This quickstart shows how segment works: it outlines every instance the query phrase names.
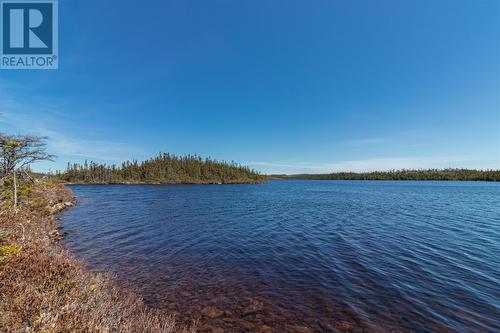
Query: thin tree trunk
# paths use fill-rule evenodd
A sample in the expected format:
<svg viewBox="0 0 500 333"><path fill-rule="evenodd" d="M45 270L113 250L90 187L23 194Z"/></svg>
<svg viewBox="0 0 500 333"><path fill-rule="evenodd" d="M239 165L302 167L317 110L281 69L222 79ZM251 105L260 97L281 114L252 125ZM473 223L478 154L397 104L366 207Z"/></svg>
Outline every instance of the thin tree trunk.
<svg viewBox="0 0 500 333"><path fill-rule="evenodd" d="M16 173L14 169L13 174L13 186L14 202L14 207L17 207L17 186Z"/></svg>

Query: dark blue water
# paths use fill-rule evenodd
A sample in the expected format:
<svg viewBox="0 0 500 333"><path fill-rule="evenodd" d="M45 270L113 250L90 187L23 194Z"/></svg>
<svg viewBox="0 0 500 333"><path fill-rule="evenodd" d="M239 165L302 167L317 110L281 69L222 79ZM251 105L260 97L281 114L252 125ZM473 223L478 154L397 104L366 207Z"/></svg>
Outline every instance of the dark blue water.
<svg viewBox="0 0 500 333"><path fill-rule="evenodd" d="M111 270L117 273L120 280L135 285L149 304L168 309L185 321L199 317L201 331L236 332L240 331L295 332L500 332L500 184L459 182L317 181L271 181L263 185L71 186L79 201L78 205L62 214L62 228L67 233L66 244L73 253L86 259L90 268ZM208 305L224 311L209 316Z"/></svg>

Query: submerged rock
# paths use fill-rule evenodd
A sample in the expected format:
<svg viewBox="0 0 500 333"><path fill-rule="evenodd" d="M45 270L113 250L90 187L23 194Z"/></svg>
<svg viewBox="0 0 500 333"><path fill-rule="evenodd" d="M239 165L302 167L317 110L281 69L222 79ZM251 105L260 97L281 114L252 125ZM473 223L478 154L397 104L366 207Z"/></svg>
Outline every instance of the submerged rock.
<svg viewBox="0 0 500 333"><path fill-rule="evenodd" d="M262 333L271 333L275 332L270 326L266 325L261 325L259 328L259 332Z"/></svg>
<svg viewBox="0 0 500 333"><path fill-rule="evenodd" d="M214 328L212 331L212 333L224 333L225 331L224 329L220 328Z"/></svg>
<svg viewBox="0 0 500 333"><path fill-rule="evenodd" d="M258 300L254 300L251 304L244 308L242 314L244 316L255 314L264 310L265 306L265 302Z"/></svg>
<svg viewBox="0 0 500 333"><path fill-rule="evenodd" d="M201 310L201 314L202 314L212 319L214 319L220 317L224 314L224 311L216 307L211 306L207 306L209 307L206 307Z"/></svg>
<svg viewBox="0 0 500 333"><path fill-rule="evenodd" d="M349 323L345 321L337 321L335 324L336 327L343 330L348 330L352 328L352 325Z"/></svg>
<svg viewBox="0 0 500 333"><path fill-rule="evenodd" d="M313 333L313 330L310 328L306 326L292 326L290 332L297 333Z"/></svg>
<svg viewBox="0 0 500 333"><path fill-rule="evenodd" d="M246 330L250 331L254 331L255 325L252 323L248 321L241 321L239 324L240 327Z"/></svg>

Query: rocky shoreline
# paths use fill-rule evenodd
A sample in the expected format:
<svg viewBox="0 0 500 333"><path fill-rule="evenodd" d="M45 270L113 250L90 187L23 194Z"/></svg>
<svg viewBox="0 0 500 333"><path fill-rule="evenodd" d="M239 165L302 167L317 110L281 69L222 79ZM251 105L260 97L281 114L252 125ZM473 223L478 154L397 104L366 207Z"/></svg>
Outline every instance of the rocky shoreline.
<svg viewBox="0 0 500 333"><path fill-rule="evenodd" d="M36 181L22 205L16 209L3 206L0 211L0 331L8 333L21 332L111 332L192 333L196 331L194 324L179 327L170 313L164 310L152 309L144 304L134 291L119 286L112 274L91 272L84 267L84 263L74 258L61 243L62 236L58 230L57 214L76 203L71 191L62 184L48 181Z"/></svg>

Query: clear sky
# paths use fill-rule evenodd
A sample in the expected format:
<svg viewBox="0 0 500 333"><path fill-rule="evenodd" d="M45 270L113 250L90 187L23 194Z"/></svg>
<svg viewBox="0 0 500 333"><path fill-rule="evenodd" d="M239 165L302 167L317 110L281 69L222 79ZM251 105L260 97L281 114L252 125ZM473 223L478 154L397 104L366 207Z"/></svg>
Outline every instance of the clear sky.
<svg viewBox="0 0 500 333"><path fill-rule="evenodd" d="M246 164L266 173L325 172L343 170L361 171L378 169L446 167L500 168L500 0L442 0L404 1L398 0L226 1L115 1L87 0L83 1L59 1L59 71L0 71L0 132L45 135L50 136L49 149L59 157L54 163L39 163L37 170L63 169L68 161L80 162L85 159L114 164L127 159L145 159L161 151L179 154L195 154Z"/></svg>

